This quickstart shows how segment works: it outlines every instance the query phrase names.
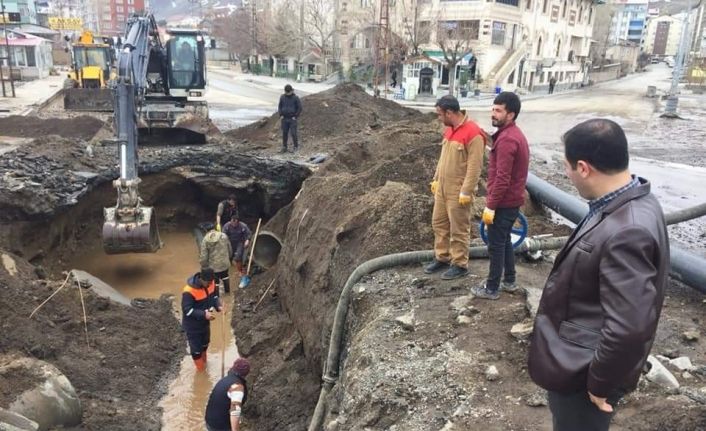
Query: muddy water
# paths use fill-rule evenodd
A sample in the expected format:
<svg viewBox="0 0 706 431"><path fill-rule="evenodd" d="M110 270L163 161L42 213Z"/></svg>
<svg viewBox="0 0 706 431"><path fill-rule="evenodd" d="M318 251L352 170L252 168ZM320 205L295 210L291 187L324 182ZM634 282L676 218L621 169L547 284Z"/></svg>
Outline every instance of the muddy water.
<svg viewBox="0 0 706 431"><path fill-rule="evenodd" d="M198 252L194 237L191 232L180 232L161 232L165 247L156 254L147 254L105 255L98 246L93 250L88 250L72 262L72 267L84 270L101 279L129 298L158 298L165 293L174 295L175 316L180 319L180 308L181 291L188 277L199 270ZM170 385L168 393L159 404L163 409L162 423L164 431L188 431L203 430L204 410L211 390L221 376L222 358L227 372L228 365L237 358L237 350L230 324L232 295L225 295L225 316L220 315L211 324L211 341L209 349L207 372L196 373L185 340L184 345L184 354L178 375ZM237 276L232 283L237 287Z"/></svg>

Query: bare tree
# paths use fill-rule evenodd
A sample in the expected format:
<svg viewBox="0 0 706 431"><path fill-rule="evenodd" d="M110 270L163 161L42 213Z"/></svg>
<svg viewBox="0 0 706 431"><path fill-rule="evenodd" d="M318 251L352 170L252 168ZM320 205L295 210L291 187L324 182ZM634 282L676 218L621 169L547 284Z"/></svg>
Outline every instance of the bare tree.
<svg viewBox="0 0 706 431"><path fill-rule="evenodd" d="M456 67L464 57L472 52L474 40L478 40L478 34L479 28L474 24L479 21L448 21L438 20L436 43L440 48L443 53L449 72L449 94L454 94L455 86L455 71Z"/></svg>
<svg viewBox="0 0 706 431"><path fill-rule="evenodd" d="M240 9L227 16L214 18L213 23L213 34L217 39L226 43L230 53L242 58L247 56L253 47L252 30L252 20L250 15L247 10Z"/></svg>
<svg viewBox="0 0 706 431"><path fill-rule="evenodd" d="M323 53L331 47L335 30L334 9L333 1L329 0L301 0L307 2L304 6L305 14L304 20L306 35L309 45L318 49Z"/></svg>
<svg viewBox="0 0 706 431"><path fill-rule="evenodd" d="M281 56L291 56L300 57L301 43L303 37L299 24L299 19L296 15L292 14L292 10L299 10L296 0L286 0L280 4L273 12L272 20L269 25L265 30L268 34L267 41L268 39L267 49L270 54Z"/></svg>

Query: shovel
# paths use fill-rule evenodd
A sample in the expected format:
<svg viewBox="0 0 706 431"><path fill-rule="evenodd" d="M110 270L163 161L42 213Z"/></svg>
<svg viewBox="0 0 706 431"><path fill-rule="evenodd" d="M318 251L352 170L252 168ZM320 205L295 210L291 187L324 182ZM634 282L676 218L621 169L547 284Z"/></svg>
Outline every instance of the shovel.
<svg viewBox="0 0 706 431"><path fill-rule="evenodd" d="M255 234L250 252L249 260L246 273L245 275L241 276L239 288L245 288L251 283L250 271L254 254L254 250L257 240L261 223L261 218L260 218L257 225Z"/></svg>

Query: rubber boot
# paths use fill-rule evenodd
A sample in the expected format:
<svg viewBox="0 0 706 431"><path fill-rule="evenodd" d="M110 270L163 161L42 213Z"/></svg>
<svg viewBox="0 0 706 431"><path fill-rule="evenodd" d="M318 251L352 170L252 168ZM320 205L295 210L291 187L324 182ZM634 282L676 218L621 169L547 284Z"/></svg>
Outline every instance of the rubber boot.
<svg viewBox="0 0 706 431"><path fill-rule="evenodd" d="M197 371L204 371L206 368L206 362L203 356L203 355L198 358L194 358L193 360Z"/></svg>

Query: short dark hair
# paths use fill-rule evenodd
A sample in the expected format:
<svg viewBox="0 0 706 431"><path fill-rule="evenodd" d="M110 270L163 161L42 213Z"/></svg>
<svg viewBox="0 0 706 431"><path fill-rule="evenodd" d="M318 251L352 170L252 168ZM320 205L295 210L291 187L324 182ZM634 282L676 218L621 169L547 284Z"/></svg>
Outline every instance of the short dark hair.
<svg viewBox="0 0 706 431"><path fill-rule="evenodd" d="M460 112L460 105L458 101L454 96L450 95L445 95L437 100L435 107L438 107L445 111Z"/></svg>
<svg viewBox="0 0 706 431"><path fill-rule="evenodd" d="M521 102L518 96L513 92L501 92L494 98L493 104L498 105L504 105L507 112L511 112L514 113L514 120L517 120L521 109Z"/></svg>
<svg viewBox="0 0 706 431"><path fill-rule="evenodd" d="M202 268L200 272L200 279L204 281L209 282L214 280L214 270L210 268Z"/></svg>
<svg viewBox="0 0 706 431"><path fill-rule="evenodd" d="M237 201L236 196L235 194L230 194L227 199L228 200L230 200Z"/></svg>
<svg viewBox="0 0 706 431"><path fill-rule="evenodd" d="M235 212L233 212L231 216L231 220L240 220L239 214L236 210Z"/></svg>
<svg viewBox="0 0 706 431"><path fill-rule="evenodd" d="M598 118L585 121L573 127L563 135L562 140L564 144L565 157L574 170L578 161L582 160L588 163L601 172L608 174L613 174L626 170L629 165L629 155L626 135L620 125L610 119Z"/></svg>
<svg viewBox="0 0 706 431"><path fill-rule="evenodd" d="M286 92L290 92L294 90L293 89L291 85L290 84L286 84L284 88L285 93Z"/></svg>

